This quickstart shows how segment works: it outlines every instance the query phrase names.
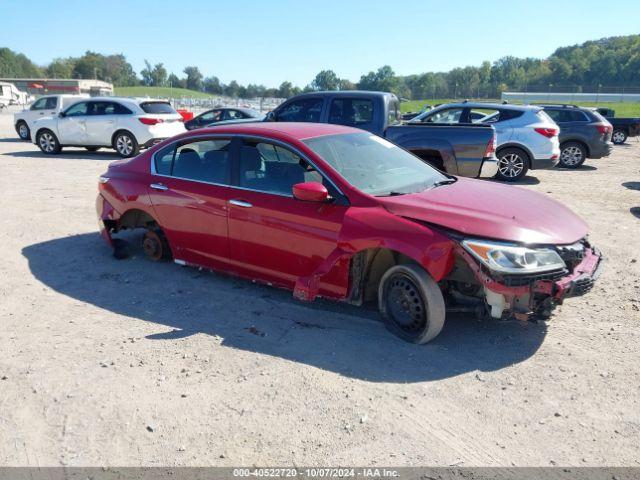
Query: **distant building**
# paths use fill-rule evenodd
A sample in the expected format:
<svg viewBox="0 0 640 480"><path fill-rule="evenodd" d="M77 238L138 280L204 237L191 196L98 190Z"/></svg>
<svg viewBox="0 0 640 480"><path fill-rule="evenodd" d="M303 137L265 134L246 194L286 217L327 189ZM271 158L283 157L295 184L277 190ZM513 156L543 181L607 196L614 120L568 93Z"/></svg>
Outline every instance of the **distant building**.
<svg viewBox="0 0 640 480"><path fill-rule="evenodd" d="M640 102L640 94L624 93L564 93L542 92L503 92L501 96L502 101L529 103L569 103L567 104L586 102L584 103L627 102Z"/></svg>
<svg viewBox="0 0 640 480"><path fill-rule="evenodd" d="M113 84L108 82L90 79L53 79L31 78L0 78L0 82L6 82L11 83L19 89L32 95L61 94L87 94L95 96L113 95Z"/></svg>

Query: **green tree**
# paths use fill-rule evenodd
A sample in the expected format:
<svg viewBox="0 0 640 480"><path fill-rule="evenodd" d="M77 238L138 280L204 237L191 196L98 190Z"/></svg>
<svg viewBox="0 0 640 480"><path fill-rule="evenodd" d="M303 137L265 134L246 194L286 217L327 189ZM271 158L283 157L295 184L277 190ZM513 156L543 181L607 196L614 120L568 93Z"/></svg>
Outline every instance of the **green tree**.
<svg viewBox="0 0 640 480"><path fill-rule="evenodd" d="M186 82L186 87L189 89L200 91L203 89L203 75L199 70L197 66L188 66L182 71L187 75Z"/></svg>
<svg viewBox="0 0 640 480"><path fill-rule="evenodd" d="M340 82L340 80L336 74L331 70L323 70L318 73L314 79L311 84L311 89L319 91L325 91L338 90Z"/></svg>

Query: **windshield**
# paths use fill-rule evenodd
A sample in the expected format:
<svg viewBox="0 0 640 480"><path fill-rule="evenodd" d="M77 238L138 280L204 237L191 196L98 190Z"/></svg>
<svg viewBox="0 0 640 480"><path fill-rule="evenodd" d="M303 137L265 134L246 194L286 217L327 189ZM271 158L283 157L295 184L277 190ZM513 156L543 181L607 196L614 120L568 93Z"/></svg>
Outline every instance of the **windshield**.
<svg viewBox="0 0 640 480"><path fill-rule="evenodd" d="M369 133L359 133L331 135L304 140L308 146L352 185L365 193L376 196L386 196L419 192L432 187L441 182L447 182L449 178L413 155L382 138Z"/></svg>

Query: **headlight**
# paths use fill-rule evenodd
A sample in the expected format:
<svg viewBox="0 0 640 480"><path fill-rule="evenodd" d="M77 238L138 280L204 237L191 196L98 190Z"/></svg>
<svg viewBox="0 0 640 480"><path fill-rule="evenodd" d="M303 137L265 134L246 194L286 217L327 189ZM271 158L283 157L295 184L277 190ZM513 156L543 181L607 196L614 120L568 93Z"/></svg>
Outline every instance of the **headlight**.
<svg viewBox="0 0 640 480"><path fill-rule="evenodd" d="M548 248L533 249L513 244L475 240L463 240L462 246L492 271L507 274L527 274L561 269L566 267L565 263L556 251Z"/></svg>

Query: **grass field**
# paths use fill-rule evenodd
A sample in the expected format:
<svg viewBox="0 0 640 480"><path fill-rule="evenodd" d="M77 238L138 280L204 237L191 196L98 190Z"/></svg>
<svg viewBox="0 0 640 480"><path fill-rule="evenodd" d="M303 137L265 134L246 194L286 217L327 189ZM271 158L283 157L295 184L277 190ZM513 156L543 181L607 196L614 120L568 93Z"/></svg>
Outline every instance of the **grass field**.
<svg viewBox="0 0 640 480"><path fill-rule="evenodd" d="M613 103L601 102L599 103L584 103L578 105L590 107L603 107L615 110L615 117L640 117L640 103ZM414 100L401 103L401 111L403 112L420 111L426 103L427 104L433 106L437 104L449 103L455 101L451 99L428 99L426 100ZM500 100L490 100L482 99L481 102L495 102L500 103Z"/></svg>
<svg viewBox="0 0 640 480"><path fill-rule="evenodd" d="M160 87L134 86L132 87L115 87L115 95L121 96L138 97L148 97L175 98L213 98L213 96L207 93L186 89L178 88Z"/></svg>

